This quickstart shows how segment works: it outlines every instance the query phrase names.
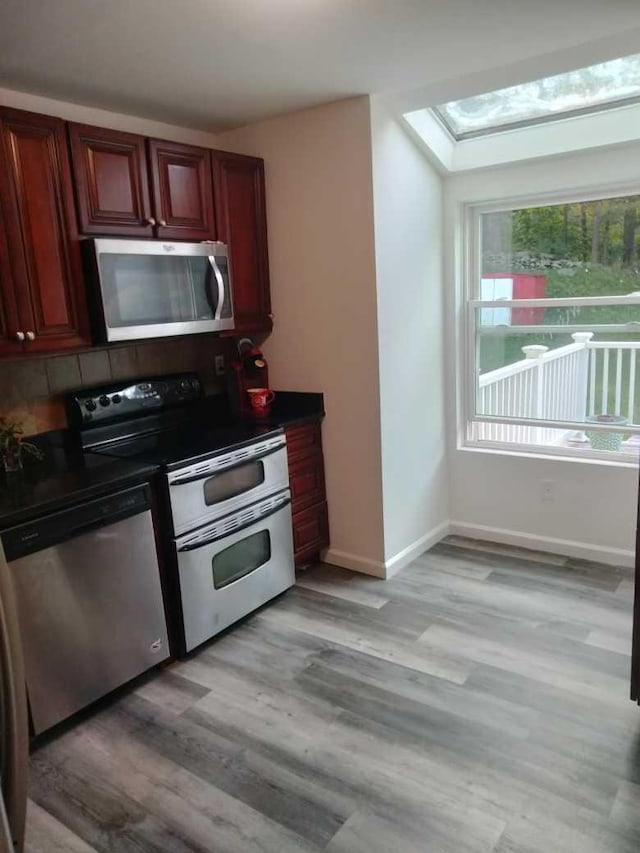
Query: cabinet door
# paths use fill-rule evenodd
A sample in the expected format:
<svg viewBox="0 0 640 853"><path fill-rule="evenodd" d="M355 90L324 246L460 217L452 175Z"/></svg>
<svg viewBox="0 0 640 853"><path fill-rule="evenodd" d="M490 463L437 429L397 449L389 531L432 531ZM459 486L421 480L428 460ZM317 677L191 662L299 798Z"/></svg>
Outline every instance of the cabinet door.
<svg viewBox="0 0 640 853"><path fill-rule="evenodd" d="M88 328L79 245L76 228L64 121L55 118L3 108L0 112L0 129L6 168L0 170L0 194L20 330L26 335L28 351L56 350L89 344Z"/></svg>
<svg viewBox="0 0 640 853"><path fill-rule="evenodd" d="M7 248L6 232L2 215L2 211L0 208L0 355L20 354L23 349L23 344L20 340L20 325L16 300L16 291L10 266ZM5 171L2 155L2 150L0 145L0 173Z"/></svg>
<svg viewBox="0 0 640 853"><path fill-rule="evenodd" d="M151 212L150 207L145 138L137 135L72 123L69 128L79 227L81 233L91 235L136 236L153 236Z"/></svg>
<svg viewBox="0 0 640 853"><path fill-rule="evenodd" d="M164 239L215 240L213 198L211 184L211 156L207 149L154 140L150 140L149 149L153 191L154 214L157 221L157 236Z"/></svg>
<svg viewBox="0 0 640 853"><path fill-rule="evenodd" d="M325 489L323 458L321 454L317 454L289 464L289 475L292 500L292 510L294 514L307 507L324 501L326 496Z"/></svg>
<svg viewBox="0 0 640 853"><path fill-rule="evenodd" d="M293 529L294 555L295 562L298 566L317 558L321 550L329 546L327 503L323 502L294 514L292 518Z"/></svg>
<svg viewBox="0 0 640 853"><path fill-rule="evenodd" d="M234 302L235 328L237 332L268 331L272 328L269 279L265 199L264 162L260 159L219 151L213 151L213 173L217 231L217 239L227 243L230 249L230 265Z"/></svg>

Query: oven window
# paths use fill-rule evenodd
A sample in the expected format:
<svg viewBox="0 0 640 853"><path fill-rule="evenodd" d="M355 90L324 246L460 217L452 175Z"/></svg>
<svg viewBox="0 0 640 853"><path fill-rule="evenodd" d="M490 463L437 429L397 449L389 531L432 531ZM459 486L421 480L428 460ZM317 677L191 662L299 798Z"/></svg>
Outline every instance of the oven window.
<svg viewBox="0 0 640 853"><path fill-rule="evenodd" d="M270 534L268 530L262 530L243 539L215 555L212 560L213 580L215 589L219 589L254 571L269 561L271 557L271 549Z"/></svg>
<svg viewBox="0 0 640 853"><path fill-rule="evenodd" d="M258 460L229 470L218 474L206 480L203 485L204 501L207 506L219 503L246 492L247 492L265 482L264 462Z"/></svg>

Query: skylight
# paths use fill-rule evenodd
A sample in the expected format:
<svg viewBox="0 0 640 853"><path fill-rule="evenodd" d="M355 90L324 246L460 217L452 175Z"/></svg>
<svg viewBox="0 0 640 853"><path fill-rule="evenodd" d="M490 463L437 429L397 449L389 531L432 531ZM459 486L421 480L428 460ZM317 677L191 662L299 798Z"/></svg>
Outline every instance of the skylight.
<svg viewBox="0 0 640 853"><path fill-rule="evenodd" d="M439 105L433 109L455 138L459 139L492 133L505 129L548 121L584 112L591 112L640 101L640 53L530 82Z"/></svg>

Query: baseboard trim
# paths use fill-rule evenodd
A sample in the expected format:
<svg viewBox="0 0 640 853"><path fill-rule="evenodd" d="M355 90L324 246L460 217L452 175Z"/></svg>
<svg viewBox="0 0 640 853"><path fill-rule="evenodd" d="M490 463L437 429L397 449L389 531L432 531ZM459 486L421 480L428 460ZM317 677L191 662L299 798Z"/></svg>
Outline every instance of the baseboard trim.
<svg viewBox="0 0 640 853"><path fill-rule="evenodd" d="M422 554L450 533L450 525L448 521L445 521L396 554L395 556L386 561L384 567L386 572L385 577L390 578L407 566Z"/></svg>
<svg viewBox="0 0 640 853"><path fill-rule="evenodd" d="M451 520L449 524L449 532L452 534L534 550L580 559L585 559L612 565L620 565L633 568L635 562L635 551L596 545L565 539L544 536L500 528Z"/></svg>
<svg viewBox="0 0 640 853"><path fill-rule="evenodd" d="M385 565L381 562L362 557L351 553L330 548L322 553L321 557L323 561L329 564L348 569L375 577L384 579L386 576Z"/></svg>
<svg viewBox="0 0 640 853"><path fill-rule="evenodd" d="M440 524L385 562L364 558L354 554L330 548L322 554L322 558L324 562L382 579L388 579L405 567L443 538L449 533L449 521Z"/></svg>

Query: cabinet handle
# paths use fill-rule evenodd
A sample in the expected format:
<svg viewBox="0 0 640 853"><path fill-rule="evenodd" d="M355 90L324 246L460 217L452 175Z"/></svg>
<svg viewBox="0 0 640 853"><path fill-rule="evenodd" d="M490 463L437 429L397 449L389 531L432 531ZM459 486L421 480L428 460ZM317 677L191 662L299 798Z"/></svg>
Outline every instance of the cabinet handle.
<svg viewBox="0 0 640 853"><path fill-rule="evenodd" d="M156 225L156 220L152 217L150 217L146 220L149 225L154 226Z"/></svg>
<svg viewBox="0 0 640 853"><path fill-rule="evenodd" d="M167 224L166 220L162 219L159 220L159 225L166 228Z"/></svg>
<svg viewBox="0 0 640 853"><path fill-rule="evenodd" d="M17 341L21 342L25 340L25 336L24 332L20 331L18 331L15 336Z"/></svg>
<svg viewBox="0 0 640 853"><path fill-rule="evenodd" d="M36 334L32 331L27 331L26 333L26 337L27 341L31 341L35 340Z"/></svg>

